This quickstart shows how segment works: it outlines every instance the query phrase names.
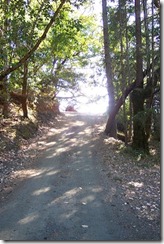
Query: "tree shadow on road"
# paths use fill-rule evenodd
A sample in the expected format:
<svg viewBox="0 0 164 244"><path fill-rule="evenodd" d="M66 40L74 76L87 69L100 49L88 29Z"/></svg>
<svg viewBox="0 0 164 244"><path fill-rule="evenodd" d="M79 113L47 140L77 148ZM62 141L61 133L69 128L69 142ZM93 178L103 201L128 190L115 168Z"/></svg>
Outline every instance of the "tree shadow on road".
<svg viewBox="0 0 164 244"><path fill-rule="evenodd" d="M58 121L58 126L50 130L46 136L37 142L36 146L40 154L36 162L27 170L31 170L26 180L22 181L22 185L13 191L7 203L1 209L0 237L4 240L40 241L51 240L73 241L88 240L94 241L107 240L152 240L154 237L150 230L149 226L143 228L141 221L139 222L135 216L135 212L118 201L117 197L120 193L114 185L109 183L105 177L104 171L99 153L100 144L99 135L102 130L102 122L104 118L93 116L79 115L74 114L64 118L64 121Z"/></svg>

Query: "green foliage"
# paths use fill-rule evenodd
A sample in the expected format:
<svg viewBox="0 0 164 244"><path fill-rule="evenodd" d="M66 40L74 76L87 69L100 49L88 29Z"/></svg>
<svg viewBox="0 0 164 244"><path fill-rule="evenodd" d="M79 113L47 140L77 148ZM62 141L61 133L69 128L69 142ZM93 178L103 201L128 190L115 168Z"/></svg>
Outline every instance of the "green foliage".
<svg viewBox="0 0 164 244"><path fill-rule="evenodd" d="M139 165L140 161L143 159L148 157L148 153L145 153L145 151L141 149L137 149L139 150L132 148L134 147L128 146L126 147L125 147L121 149L121 153L122 153L129 156L133 159L135 159L137 165ZM143 166L145 165L141 164L143 168Z"/></svg>
<svg viewBox="0 0 164 244"><path fill-rule="evenodd" d="M61 86L66 90L71 89L78 90L80 81L85 79L80 70L91 63L90 58L97 56L102 57L102 29L97 26L96 17L90 13L85 15L85 8L88 10L93 2L84 0L72 0L66 2L59 14L58 18L37 50L28 60L27 91L34 92L38 95L46 87L52 89L52 92L58 92ZM60 3L60 1L41 0L40 1L34 0L29 1L19 0L9 0L11 1L0 0L0 71L18 62L34 45L43 32L47 24ZM135 51L135 32L134 1L113 1L113 4L108 8L110 44L113 73L113 80L115 91L115 98L117 99L121 96L128 85L135 81L136 74ZM150 42L150 56L152 61L153 55L159 57L158 60L154 65L156 71L160 66L160 23L159 12L154 9L154 20L151 14L151 5L148 5L148 31ZM23 82L24 70L23 66L10 74L6 83L8 91L21 91ZM126 117L122 108L117 118L126 123L130 118L130 99L126 99L125 109L126 111ZM91 82L97 85L97 77L103 73L103 60L94 62L99 73L92 75L86 82ZM143 49L143 60L144 68L147 68L146 37L144 26L144 21L142 21ZM143 120L143 125L146 120L148 111L144 110L143 114L138 114L135 119ZM152 19L154 22L154 50L151 50L152 46ZM160 84L160 75L157 82L158 88ZM146 85L148 78L144 79L144 85ZM95 65L90 64L91 70ZM159 129L156 129L159 135Z"/></svg>
<svg viewBox="0 0 164 244"><path fill-rule="evenodd" d="M33 88L41 90L46 85L52 86L53 85L57 86L58 81L63 80L67 80L68 82L75 83L80 74L75 72L71 67L73 64L77 66L83 66L87 64L87 54L94 55L98 52L100 43L96 42L96 41L92 34L95 27L94 16L77 15L77 9L79 9L82 4L87 4L87 1L81 0L77 1L70 1L70 3L66 3L63 9L61 10L56 22L47 35L45 40L31 57L28 64L28 89L33 89ZM5 68L18 62L34 45L43 32L52 15L58 6L58 1L54 2L47 0L35 1L37 0L27 1L18 1L12 0L8 2L3 0L0 0L0 11L1 15L0 20L0 48L1 54L0 65L0 69L4 70ZM8 85L8 90L12 90L21 89L24 72L23 67L10 74ZM65 69L64 67L66 60L69 64ZM95 44L93 49L91 44Z"/></svg>
<svg viewBox="0 0 164 244"><path fill-rule="evenodd" d="M134 1L114 1L114 4L108 3L108 12L109 30L110 48L112 60L113 83L115 90L115 97L116 101L121 97L125 90L130 84L136 80L136 41L135 34L136 30L135 21L135 14ZM143 81L143 87L145 88L148 82L150 82L151 87L154 85L153 89L159 89L160 83L160 77L157 71L161 64L157 61L154 62L154 58L157 57L157 60L160 60L160 18L158 9L154 7L153 11L152 10L152 4L148 0L147 5L147 19L146 17L147 24L147 28L145 32L145 21L144 17L143 6L141 2L141 21L142 43L143 65L144 70L142 71L149 70L149 63L153 62L154 67L150 69L150 72L148 72ZM132 120L131 115L133 111L131 109L131 100L127 98L125 102L125 106L119 110L119 114L117 115L117 119L123 123L129 124L130 120ZM149 116L153 112L152 106L155 107L153 99L152 105L147 111L148 101L145 100L144 107L144 111L141 112L134 116L134 123L136 120L145 128L146 126L147 118L151 118ZM156 82L154 81L153 85L152 85L150 81L153 73ZM149 48L147 48L147 35L149 42ZM159 126L154 126L157 130L159 135ZM151 92L148 92L149 98ZM154 14L152 17L152 11ZM154 101L157 98L154 97Z"/></svg>
<svg viewBox="0 0 164 244"><path fill-rule="evenodd" d="M151 109L146 109L143 111L138 112L134 117L134 121L139 124L144 128L147 120L149 118L153 111L153 108L149 108Z"/></svg>

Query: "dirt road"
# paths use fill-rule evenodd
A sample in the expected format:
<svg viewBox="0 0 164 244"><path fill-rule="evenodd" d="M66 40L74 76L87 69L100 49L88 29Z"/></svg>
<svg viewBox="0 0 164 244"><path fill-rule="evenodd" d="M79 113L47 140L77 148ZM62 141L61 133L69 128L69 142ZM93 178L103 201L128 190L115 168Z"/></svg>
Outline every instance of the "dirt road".
<svg viewBox="0 0 164 244"><path fill-rule="evenodd" d="M10 195L7 199L0 204L0 240L16 240L31 241L60 240L67 241L80 240L93 240L97 241L104 240L152 240L152 236L151 229L146 225L144 230L142 224L131 210L124 207L114 194L115 189L104 172L105 171L99 151L99 128L102 122L102 117L81 115L74 113L68 113L62 119L61 124L59 120L57 127L51 129L47 138L47 142L39 141L38 146L42 147L42 152L31 172L30 177L22 182ZM65 127L61 126L64 122Z"/></svg>

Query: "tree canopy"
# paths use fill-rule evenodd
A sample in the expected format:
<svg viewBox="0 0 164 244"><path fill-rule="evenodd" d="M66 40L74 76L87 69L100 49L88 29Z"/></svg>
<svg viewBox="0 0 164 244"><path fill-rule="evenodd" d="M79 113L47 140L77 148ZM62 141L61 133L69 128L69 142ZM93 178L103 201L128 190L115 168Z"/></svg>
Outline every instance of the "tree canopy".
<svg viewBox="0 0 164 244"><path fill-rule="evenodd" d="M106 89L107 88L110 102L112 97L112 105L110 104L108 113L109 117L106 127L105 132L110 135L112 126L114 120L121 122L124 131L125 141L132 140L134 147L143 147L143 144L137 143L140 139L136 137L135 128L135 121L140 124L147 141L152 134L159 134L157 127L157 119L160 114L160 19L160 5L159 1L141 0L143 1L117 0L108 2L103 6L106 13L106 21L107 33L103 32L103 22L98 22L98 17L93 10L94 1L80 0L77 1L59 0L54 1L48 0L41 1L31 0L30 1L0 0L0 103L2 107L1 112L3 116L8 116L8 109L11 99L13 99L22 105L23 113L24 117L28 117L28 101L35 100L41 93L45 92L47 96L56 99L56 96L60 90L71 91L74 97L84 95L80 93L80 82L93 84L96 86L103 84L105 75L105 66L109 58L107 54L110 54L110 65L106 67L106 72L110 71L110 79L107 79ZM83 70L88 67L93 71L89 79L85 76ZM103 48L103 35L106 36L106 56ZM140 110L135 110L138 102L143 97ZM104 12L100 11L102 19L104 18ZM138 120L138 116L144 118L142 121Z"/></svg>

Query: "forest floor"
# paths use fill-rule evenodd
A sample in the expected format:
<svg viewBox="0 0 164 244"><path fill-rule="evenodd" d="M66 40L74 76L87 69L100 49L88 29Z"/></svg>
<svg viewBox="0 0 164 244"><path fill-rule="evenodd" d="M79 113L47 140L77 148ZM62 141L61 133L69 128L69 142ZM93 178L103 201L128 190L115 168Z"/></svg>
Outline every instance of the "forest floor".
<svg viewBox="0 0 164 244"><path fill-rule="evenodd" d="M130 147L126 147L122 141L107 137L103 132L106 121L106 118L102 116L98 116L96 124L92 124L92 134L96 137L97 153L102 158L101 173L110 180L110 195L106 194L105 202L110 203L111 196L122 205L122 211L129 211L135 213L135 215L141 222L145 221L145 223L152 231L151 236L152 240L160 240L160 225L161 221L160 200L160 142L150 142L150 155L146 155L132 151ZM4 201L10 197L10 195L18 185L20 185L23 180L29 178L33 173L33 166L44 150L46 150L46 146L49 140L49 132L65 126L67 119L64 114L60 114L50 119L52 120L45 119L44 123L38 124L28 120L24 121L20 121L20 118L2 120L1 124L0 139L0 196L2 201ZM113 202L111 205L113 209L117 207ZM138 226L133 225L132 227L137 231ZM129 223L126 223L128 228Z"/></svg>

